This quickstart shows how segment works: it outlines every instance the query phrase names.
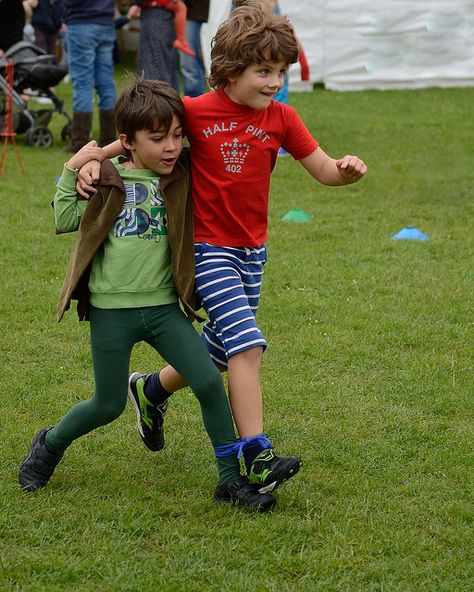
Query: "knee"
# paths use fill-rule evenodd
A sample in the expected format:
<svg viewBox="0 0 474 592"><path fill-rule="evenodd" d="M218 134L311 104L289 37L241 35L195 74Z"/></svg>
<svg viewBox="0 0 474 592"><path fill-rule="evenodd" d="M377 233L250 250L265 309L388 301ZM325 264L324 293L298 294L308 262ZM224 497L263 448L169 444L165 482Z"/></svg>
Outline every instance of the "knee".
<svg viewBox="0 0 474 592"><path fill-rule="evenodd" d="M220 371L213 365L195 381L190 385L197 398L202 401L209 397L213 398L216 393L225 393L223 380Z"/></svg>
<svg viewBox="0 0 474 592"><path fill-rule="evenodd" d="M223 387L223 381L221 373L217 367L213 363L211 368L206 374L204 378L205 383L204 388L207 390L214 390L219 389Z"/></svg>
<svg viewBox="0 0 474 592"><path fill-rule="evenodd" d="M253 368L259 368L261 364L263 356L263 347L259 346L242 351L229 358L229 366L234 365L239 365L247 366Z"/></svg>
<svg viewBox="0 0 474 592"><path fill-rule="evenodd" d="M101 404L98 410L98 414L102 420L102 426L112 422L120 417L124 410L126 405L126 399L123 401L109 401L105 404Z"/></svg>

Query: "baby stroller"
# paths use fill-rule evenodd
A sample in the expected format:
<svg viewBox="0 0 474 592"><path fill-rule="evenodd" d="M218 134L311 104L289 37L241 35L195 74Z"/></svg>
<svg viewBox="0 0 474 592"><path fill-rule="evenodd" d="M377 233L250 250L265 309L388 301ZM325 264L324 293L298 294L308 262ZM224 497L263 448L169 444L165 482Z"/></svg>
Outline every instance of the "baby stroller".
<svg viewBox="0 0 474 592"><path fill-rule="evenodd" d="M62 129L61 138L64 142L71 137L71 116L63 109L64 102L50 89L61 81L67 73L66 69L58 65L54 56L46 54L42 49L28 42L21 41L9 48L0 60L0 128L3 128L3 122L5 110L5 97L8 91L8 87L5 77L5 69L8 61L13 61L14 67L14 77L12 95L12 100L14 109L13 118L14 131L18 134L25 134L26 144L31 146L48 147L52 145L53 135L47 127L54 113L60 113L66 118L67 122ZM47 108L31 109L29 103L28 97L46 97L52 101L51 107Z"/></svg>

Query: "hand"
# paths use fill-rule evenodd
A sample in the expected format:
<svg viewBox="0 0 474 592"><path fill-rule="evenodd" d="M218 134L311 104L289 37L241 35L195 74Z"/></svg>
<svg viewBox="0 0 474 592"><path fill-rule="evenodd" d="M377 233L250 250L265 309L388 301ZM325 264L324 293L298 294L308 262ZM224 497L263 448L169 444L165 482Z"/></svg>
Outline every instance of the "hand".
<svg viewBox="0 0 474 592"><path fill-rule="evenodd" d="M133 4L129 9L127 14L127 18L131 20L132 19L136 19L140 18L141 10L140 6Z"/></svg>
<svg viewBox="0 0 474 592"><path fill-rule="evenodd" d="M98 147L97 142L93 139L80 149L77 153L72 156L66 164L68 168L73 169L80 169L83 165L92 160L97 160L101 162L106 158L105 154L102 148Z"/></svg>
<svg viewBox="0 0 474 592"><path fill-rule="evenodd" d="M76 182L76 190L79 195L86 199L88 199L97 191L93 184L99 182L100 174L101 162L97 160L90 160L80 168Z"/></svg>
<svg viewBox="0 0 474 592"><path fill-rule="evenodd" d="M340 175L347 183L351 183L355 182L359 180L364 176L368 169L365 163L361 159L356 156L346 155L342 159L336 160L336 164L338 171Z"/></svg>

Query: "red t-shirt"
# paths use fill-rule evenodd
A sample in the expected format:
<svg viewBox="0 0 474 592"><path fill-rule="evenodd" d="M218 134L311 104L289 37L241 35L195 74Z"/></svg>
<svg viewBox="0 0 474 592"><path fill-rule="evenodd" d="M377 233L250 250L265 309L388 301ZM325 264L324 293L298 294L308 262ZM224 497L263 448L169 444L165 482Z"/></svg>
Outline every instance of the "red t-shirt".
<svg viewBox="0 0 474 592"><path fill-rule="evenodd" d="M190 143L195 225L195 240L221 246L241 246L254 247L262 244L267 240L268 202L270 175L275 165L278 151L281 146L297 160L304 158L317 149L318 143L312 136L293 108L287 105L274 101L263 111L234 103L222 89L193 98L185 97L186 117L186 133Z"/></svg>

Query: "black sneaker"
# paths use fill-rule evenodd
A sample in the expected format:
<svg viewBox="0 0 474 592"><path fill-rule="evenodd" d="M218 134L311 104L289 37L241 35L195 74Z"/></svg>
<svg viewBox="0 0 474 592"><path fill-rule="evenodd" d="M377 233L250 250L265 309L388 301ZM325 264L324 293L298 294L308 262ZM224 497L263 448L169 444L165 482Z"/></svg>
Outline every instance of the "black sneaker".
<svg viewBox="0 0 474 592"><path fill-rule="evenodd" d="M272 509L276 502L274 497L268 493L259 493L258 486L250 484L247 477L241 476L235 481L229 484L223 484L217 485L214 494L214 501L218 503L230 503L236 506L243 506L251 508L258 511L266 511Z"/></svg>
<svg viewBox="0 0 474 592"><path fill-rule="evenodd" d="M278 457L271 447L262 451L253 461L249 474L249 482L258 485L258 489L260 493L266 493L274 491L280 484L294 476L300 469L302 462L299 457Z"/></svg>
<svg viewBox="0 0 474 592"><path fill-rule="evenodd" d="M62 458L63 454L52 453L46 446L45 441L45 434L53 428L46 428L39 431L33 440L30 452L22 463L19 471L18 480L24 491L33 492L46 486L53 473L55 468Z"/></svg>
<svg viewBox="0 0 474 592"><path fill-rule="evenodd" d="M137 427L142 440L146 447L152 451L159 451L163 449L165 445L163 423L168 404L167 401L159 405L154 405L149 402L144 393L144 386L148 374L134 373L129 378L129 387L128 391L129 397L135 409L137 418Z"/></svg>

